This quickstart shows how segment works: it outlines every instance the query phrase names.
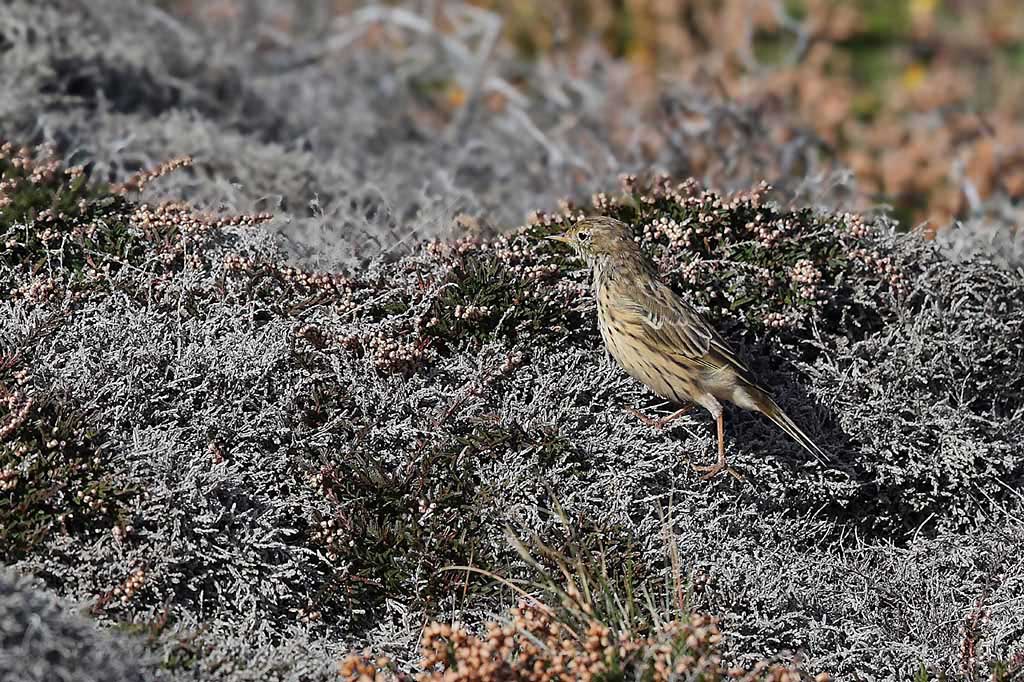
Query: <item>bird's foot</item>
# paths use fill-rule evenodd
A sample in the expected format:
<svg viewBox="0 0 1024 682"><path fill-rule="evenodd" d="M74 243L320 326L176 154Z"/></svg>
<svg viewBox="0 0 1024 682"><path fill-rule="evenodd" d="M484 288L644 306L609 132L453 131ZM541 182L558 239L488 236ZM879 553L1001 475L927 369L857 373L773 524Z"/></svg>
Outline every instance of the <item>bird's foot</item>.
<svg viewBox="0 0 1024 682"><path fill-rule="evenodd" d="M684 407L669 415L659 418L652 418L645 415L637 410L628 407L624 408L625 412L635 417L647 426L656 429L662 429L666 426L691 410L693 406L684 406Z"/></svg>
<svg viewBox="0 0 1024 682"><path fill-rule="evenodd" d="M719 461L712 465L695 465L691 464L691 468L696 471L704 474L700 479L706 481L716 477L722 472L726 472L739 481L743 481L744 477L732 467L727 465L724 461Z"/></svg>

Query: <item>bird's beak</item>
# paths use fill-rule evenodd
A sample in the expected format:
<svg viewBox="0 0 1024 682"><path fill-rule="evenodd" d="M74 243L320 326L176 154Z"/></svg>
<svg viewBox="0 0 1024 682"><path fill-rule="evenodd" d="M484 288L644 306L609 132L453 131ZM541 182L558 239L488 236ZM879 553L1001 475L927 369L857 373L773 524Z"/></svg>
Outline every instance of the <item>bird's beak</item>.
<svg viewBox="0 0 1024 682"><path fill-rule="evenodd" d="M557 234L555 235L551 235L546 237L546 239L552 240L568 244L572 243L571 239L563 234Z"/></svg>

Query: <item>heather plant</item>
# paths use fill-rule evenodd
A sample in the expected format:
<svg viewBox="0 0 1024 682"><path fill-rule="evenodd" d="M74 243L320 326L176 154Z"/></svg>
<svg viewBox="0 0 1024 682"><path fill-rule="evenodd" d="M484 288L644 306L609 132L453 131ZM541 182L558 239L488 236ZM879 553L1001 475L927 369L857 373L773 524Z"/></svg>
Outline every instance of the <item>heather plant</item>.
<svg viewBox="0 0 1024 682"><path fill-rule="evenodd" d="M112 266L108 259L96 264L92 253L107 255L115 262L138 255L137 243L128 233L123 200L101 185L90 183L82 167L65 168L51 149L16 148L8 141L0 146L0 238L3 244L2 256L8 278L3 283L5 295L44 297L61 293L67 282L54 279L54 273L81 273L90 263L93 268ZM22 277L20 289L9 278L16 273Z"/></svg>
<svg viewBox="0 0 1024 682"><path fill-rule="evenodd" d="M270 220L270 214L262 213L234 217L198 212L181 203L163 202L156 205L127 199L126 194L141 192L151 181L191 164L187 158L175 159L139 173L116 186L90 179L81 166L66 167L48 146L37 148L19 147L6 142L0 147L0 235L5 278L0 284L0 292L15 298L26 298L39 302L66 295L81 301L98 289L104 289L123 267L145 267L157 279L179 269L200 259L213 230L234 224L251 226Z"/></svg>
<svg viewBox="0 0 1024 682"><path fill-rule="evenodd" d="M892 204L910 227L928 221L929 230L942 231L960 219L1017 213L1024 186L1020 152L1021 48L1024 37L1024 11L1012 0L896 2L811 0L708 0L597 2L553 7L530 2L481 2L505 18L508 38L533 58L578 58L597 39L627 64L630 102L657 101L657 107L672 110L667 120L685 119L683 126L660 125L644 139L648 145L693 143L687 174L698 175L720 163L735 173L734 156L721 153L733 131L728 121L703 118L705 102L666 101L664 72L711 83L751 108L770 111L767 134L776 140L810 139L823 155L836 155L856 172L858 192ZM788 160L790 175L809 175L800 156ZM1012 236L1017 230L1012 221L1000 226ZM680 130L689 127L700 132L690 137Z"/></svg>
<svg viewBox="0 0 1024 682"><path fill-rule="evenodd" d="M0 508L0 555L11 561L38 550L53 533L94 536L105 533L124 534L132 521L126 513L127 503L137 491L117 478L102 447L102 440L70 401L53 396L33 395L29 370L20 366L17 356L0 356L0 488L4 501Z"/></svg>
<svg viewBox="0 0 1024 682"><path fill-rule="evenodd" d="M488 580L441 569L462 564L518 580L536 577L537 568L509 549L502 531L511 520L530 528L556 554L567 547L557 524L540 513L557 489L588 547L604 544L630 566L637 591L658 573L651 500L685 489L686 507L670 527L693 579L691 603L696 613L728 613L720 627L762 643L776 615L791 607L767 575L741 559L769 533L783 539L760 561L795 567L807 605L785 640L814 654L856 646L838 632L808 625L821 614L849 623L866 618L827 601L818 588L848 569L874 576L898 551L871 545L864 560L844 558L853 532L864 543L894 537L926 567L1012 501L1011 491L995 482L1020 476L1012 454L1019 430L1021 282L1011 273L978 263L955 265L915 235L898 235L886 221L782 207L761 187L731 196L652 176L650 180L626 179L621 192L595 196L588 208L567 204L497 238L468 234L451 242L425 242L412 254L341 273L288 263L259 227L269 216L211 214L118 192L121 220L134 241L131 252L88 249L92 261L111 260L85 280L67 279L80 296L13 297L5 302L4 354L32 372L29 384L10 374L5 433L21 442L70 414L69 449L36 458L10 454L20 487L35 461L64 493L39 507L47 524L19 549L19 568L50 576L51 587L89 602L97 619L129 629L156 621L146 645L178 671L208 671L225 659L233 670L275 670L291 647L322 647L304 670L318 670L360 640L403 662L415 645L389 625L413 612L430 618L453 610L482 623L504 609ZM763 379L782 388L786 406L835 457L829 465L807 461L765 426L742 416L728 439L735 461L764 488L696 487L685 462L711 442L699 420L657 433L632 420L620 407L655 408L641 390L601 361L587 274L545 238L587 212L627 219L670 285L699 305L741 348ZM997 530L969 544L933 574L971 585L981 575L1012 574L1013 535ZM631 661L655 660L674 634L600 616L613 639L627 632ZM241 628L271 639L296 626L302 633L245 664L254 650L236 635ZM864 653L839 657L836 673L880 664ZM722 656L749 672L757 661L725 640ZM79 479L63 474L62 463L96 453ZM969 353L930 352L916 341L923 334ZM67 499L91 530L57 522ZM21 414L28 396L60 398L38 413ZM770 368L756 359L762 343L784 362ZM974 628L1013 628L1013 618L994 608L993 624ZM22 283L32 273L5 265L8 281ZM963 485L983 486L986 498L960 496ZM66 277L55 255L47 272ZM3 501L22 505L23 487ZM906 535L927 522L923 540ZM924 576L904 578L924 591ZM923 412L912 420L898 404ZM918 618L915 605L900 618Z"/></svg>
<svg viewBox="0 0 1024 682"><path fill-rule="evenodd" d="M0 2L0 136L30 144L9 150L21 208L3 233L18 256L0 249L0 355L5 363L0 410L4 480L0 510L9 519L28 500L39 523L9 561L35 582L0 580L0 664L37 660L40 680L77 661L81 680L118 678L115 630L132 636L130 670L168 679L337 679L337 660L363 647L417 673L423 622L449 625L429 632L439 651L457 638L475 657L515 600L484 573L442 570L462 564L524 586L552 572L558 585L589 583L597 622L640 646L624 669L637 673L672 638L640 608L617 620L615 595L661 590L666 538L677 546L687 609L664 617L691 628L690 614L714 614L722 639L701 649L749 673L766 657L849 678L905 679L915 674L979 680L1019 668L1022 629L1021 414L1024 293L1013 238L981 239L1015 214L992 204L999 223L976 218L949 243L931 243L883 217L834 210L857 186L826 171L812 134L775 135L776 109L678 83L667 83L656 114L624 107L632 73L600 53L579 61L521 63L492 41L485 10L429 21L407 5L372 5L293 34L299 4L247 2L243 13L196 19L142 2ZM688 466L712 452L714 431L700 414L652 430L621 409L664 410L644 389L602 358L587 274L547 237L588 213L626 219L670 286L704 310L788 412L833 458L812 462L758 417L729 413L726 447L747 481L699 482ZM608 590L600 568L558 563L573 541L608 553ZM559 594L530 587L558 622L585 636L590 620L563 612ZM503 531L510 523L550 549L533 563L510 547ZM545 511L561 499L575 535ZM55 450L36 447L57 423L65 426ZM571 641L562 660L588 661L591 652ZM533 659L552 664L560 649L552 644Z"/></svg>
<svg viewBox="0 0 1024 682"><path fill-rule="evenodd" d="M592 198L595 210L636 226L638 239L649 249L660 271L718 323L746 330L749 338L789 333L791 340L807 334L812 323L820 330L854 339L861 338L878 329L891 299L905 295L905 278L922 264L912 261L894 262L894 254L881 255L874 244L886 224L871 222L856 214L826 215L810 209L782 210L767 198L771 188L765 183L750 191L723 196L702 188L692 180L675 184L666 176L655 177L644 186L633 175L623 178L625 194L617 199L601 193ZM852 287L845 280L852 271L873 284L872 301L857 301Z"/></svg>
<svg viewBox="0 0 1024 682"><path fill-rule="evenodd" d="M520 680L547 682L570 680L623 680L642 679L665 682L680 676L697 680L766 680L795 682L810 679L794 660L787 664L761 659L746 667L727 664L723 654L723 635L715 618L690 612L687 603L690 587L682 576L678 547L668 546L666 571L641 582L607 547L595 552L574 542L572 526L559 507L556 514L570 538L564 553L549 546L535 536L525 542L507 529L509 540L533 571L532 593L498 576L489 575L521 598L518 606L509 610L504 623L492 622L478 633L458 624L429 623L424 629L416 673L401 672L389 658L350 654L339 663L341 677L351 681L385 680L410 676L418 682ZM475 570L470 567L448 567L452 570ZM813 679L829 680L824 673Z"/></svg>

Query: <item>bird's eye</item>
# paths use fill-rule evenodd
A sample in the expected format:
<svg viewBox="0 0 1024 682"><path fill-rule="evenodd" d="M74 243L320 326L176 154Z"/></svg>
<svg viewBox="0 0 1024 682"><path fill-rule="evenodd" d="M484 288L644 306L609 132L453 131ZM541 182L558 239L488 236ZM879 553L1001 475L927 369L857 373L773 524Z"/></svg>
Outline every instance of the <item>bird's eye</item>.
<svg viewBox="0 0 1024 682"><path fill-rule="evenodd" d="M590 233L586 231L582 231L578 233L577 237L579 241L585 243L590 240Z"/></svg>

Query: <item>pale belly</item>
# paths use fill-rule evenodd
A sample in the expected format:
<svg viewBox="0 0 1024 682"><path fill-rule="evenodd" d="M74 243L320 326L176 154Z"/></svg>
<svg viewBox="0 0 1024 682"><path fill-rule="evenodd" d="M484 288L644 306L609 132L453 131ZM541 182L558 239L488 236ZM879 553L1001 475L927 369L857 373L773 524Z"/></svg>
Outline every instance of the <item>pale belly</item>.
<svg viewBox="0 0 1024 682"><path fill-rule="evenodd" d="M692 371L688 372L685 368L654 355L637 340L621 333L614 334L610 332L607 321L599 314L599 328L607 350L612 357L630 376L644 384L660 397L680 404L693 401L700 402L699 395L703 393L694 383L690 377L694 375Z"/></svg>

